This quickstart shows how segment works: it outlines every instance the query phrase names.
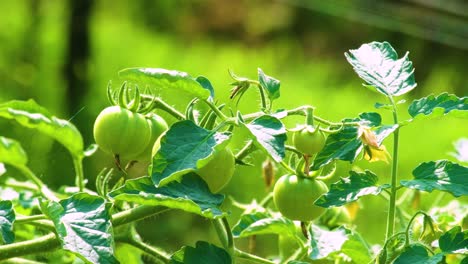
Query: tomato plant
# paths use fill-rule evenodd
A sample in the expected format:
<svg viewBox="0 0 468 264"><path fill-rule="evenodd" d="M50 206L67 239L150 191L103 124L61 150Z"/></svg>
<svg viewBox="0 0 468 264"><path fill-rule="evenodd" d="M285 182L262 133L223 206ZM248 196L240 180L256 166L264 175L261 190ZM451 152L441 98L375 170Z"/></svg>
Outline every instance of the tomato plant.
<svg viewBox="0 0 468 264"><path fill-rule="evenodd" d="M468 98L446 93L413 100L407 108L409 119L403 120L400 111L405 101L395 99L415 89L416 85L412 64L407 54L400 58L388 42L371 42L344 54L367 88L383 96L386 102L375 104L376 111L390 111L392 119L387 121L378 112L366 112L339 120L329 120L314 113L315 105L303 105L288 110L272 104L280 97L280 81L258 69L258 78L252 79L229 72L233 79L230 100L240 102L248 88L257 90L261 101L258 111L246 113L230 103L221 103L211 82L204 76L193 77L185 72L155 68L130 68L119 71L119 78L125 80L121 88L115 91L108 87L108 98L112 105L101 112L95 122L94 133L96 143L85 148L81 133L70 121L58 118L32 100L24 101L14 100L0 104L0 116L48 136L60 143L70 154L75 174L75 185L52 188L29 167L27 154L18 140L0 136L0 174L2 178L0 209L0 260L9 263L35 263L39 261L50 263L139 263L143 256L157 263L278 263L296 264L319 263L467 263L468 235L466 228L467 205L461 197L468 195L466 139L460 140L452 160L442 159L415 164L411 178L403 178L398 164L400 139L406 126L436 117L456 116L462 118L468 117ZM216 233L217 240L208 236L192 245L181 246L179 250L147 242L141 237L140 220L147 218L155 228L163 227L167 218L155 217L171 210L177 210L208 219ZM360 209L376 196L386 201L386 227L380 233L382 240L373 244L368 241L359 222ZM91 175L83 174L83 159L93 159L98 149L108 153L107 158L116 164ZM259 237L268 234L278 236L279 249L270 256L254 249ZM172 106L159 96L161 88L167 93L182 94L191 98L184 111ZM266 185L254 193L245 193L244 197L226 196L230 188L241 189L250 179ZM288 139L287 131L295 130L285 125L291 116L303 118L305 123ZM420 208L421 193L439 192L430 209ZM375 173L365 165L380 160L388 173ZM246 169L264 160L261 173L245 173ZM448 205L442 201L446 193L455 197ZM23 174L24 179L12 177L10 171ZM347 173L335 168L352 168ZM149 88L141 93L137 85ZM244 244L243 238L248 238L248 250ZM155 113L164 113L164 121ZM179 225L180 219L169 219ZM392 144L389 152L384 144Z"/></svg>

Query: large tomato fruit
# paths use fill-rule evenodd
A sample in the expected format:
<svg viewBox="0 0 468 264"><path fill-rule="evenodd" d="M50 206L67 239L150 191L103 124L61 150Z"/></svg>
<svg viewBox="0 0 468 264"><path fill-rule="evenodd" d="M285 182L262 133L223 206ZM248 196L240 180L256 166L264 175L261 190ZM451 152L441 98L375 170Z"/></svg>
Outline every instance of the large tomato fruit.
<svg viewBox="0 0 468 264"><path fill-rule="evenodd" d="M145 150L149 143L151 135L151 131L148 122L144 116L119 106L111 106L104 109L98 116L94 124L93 134L96 142L102 150L110 154L117 155L122 159L132 160Z"/></svg>
<svg viewBox="0 0 468 264"><path fill-rule="evenodd" d="M293 132L292 139L293 145L297 150L306 155L311 156L317 153L324 147L326 139L324 134L320 130L308 125L301 128Z"/></svg>
<svg viewBox="0 0 468 264"><path fill-rule="evenodd" d="M274 187L273 194L274 201L278 210L286 217L292 220L297 220L305 222L313 220L322 214L325 210L325 208L314 205L314 201L324 193L328 192L328 188L324 182L311 178L300 177L296 175L283 175L276 183Z"/></svg>
<svg viewBox="0 0 468 264"><path fill-rule="evenodd" d="M235 158L231 150L225 148L214 153L212 159L206 164L202 167L197 170L196 172L207 184L211 192L215 193L220 191L230 180L234 173L235 165Z"/></svg>

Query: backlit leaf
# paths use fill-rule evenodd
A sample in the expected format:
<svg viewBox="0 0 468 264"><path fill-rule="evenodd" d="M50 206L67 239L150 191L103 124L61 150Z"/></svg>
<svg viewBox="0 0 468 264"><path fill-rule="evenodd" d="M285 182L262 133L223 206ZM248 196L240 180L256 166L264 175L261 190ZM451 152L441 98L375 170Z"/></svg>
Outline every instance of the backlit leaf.
<svg viewBox="0 0 468 264"><path fill-rule="evenodd" d="M366 87L371 87L377 91L387 96L398 96L407 93L416 87L414 75L414 69L411 62L408 58L408 52L402 58L398 59L398 55L391 45L387 42L370 42L372 43L364 44L355 50L351 50L345 54L348 61L353 67L355 71L366 83Z"/></svg>
<svg viewBox="0 0 468 264"><path fill-rule="evenodd" d="M160 89L164 89L173 90L174 94L182 92L202 99L208 99L210 96L210 91L206 89L194 78L187 73L179 71L156 68L128 68L120 71L118 75L122 78L150 86L150 88L154 87Z"/></svg>
<svg viewBox="0 0 468 264"><path fill-rule="evenodd" d="M416 189L424 191L431 192L435 189L448 192L457 197L464 195L468 195L468 167L462 166L447 160L441 160L435 161L421 163L413 172L414 179L401 181L402 185L409 188Z"/></svg>
<svg viewBox="0 0 468 264"><path fill-rule="evenodd" d="M190 173L183 176L181 182L174 181L162 187L155 187L153 183L149 177L144 177L132 180L127 180L125 185L110 193L109 196L115 199L124 201L153 206L165 206L170 208L179 209L209 218L218 218L226 215L218 208L224 200L224 196L220 194L212 194L204 181L198 175Z"/></svg>
<svg viewBox="0 0 468 264"><path fill-rule="evenodd" d="M44 201L41 204L42 211L52 220L55 226L58 236L63 248L74 253L88 263L118 263L114 256L113 247L113 234L110 216L108 213L109 206L102 197L94 196L84 193L78 193L67 199L61 200L60 202Z"/></svg>

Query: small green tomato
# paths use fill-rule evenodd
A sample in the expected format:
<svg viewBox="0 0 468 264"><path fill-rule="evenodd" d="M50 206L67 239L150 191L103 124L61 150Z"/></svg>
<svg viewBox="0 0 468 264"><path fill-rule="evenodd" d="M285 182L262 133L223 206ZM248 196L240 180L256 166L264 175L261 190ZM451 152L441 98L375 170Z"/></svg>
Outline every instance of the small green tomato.
<svg viewBox="0 0 468 264"><path fill-rule="evenodd" d="M104 109L98 116L94 124L93 134L96 142L103 151L123 159L132 160L145 150L150 141L151 131L148 122L144 116L119 106L111 106Z"/></svg>
<svg viewBox="0 0 468 264"><path fill-rule="evenodd" d="M326 139L325 136L319 129L309 125L300 128L294 131L292 137L293 146L299 151L305 155L312 156L320 151L324 147Z"/></svg>
<svg viewBox="0 0 468 264"><path fill-rule="evenodd" d="M276 183L274 187L273 194L274 201L278 210L286 217L292 220L296 220L305 222L310 221L320 216L326 209L320 206L314 205L314 201L324 193L328 192L328 188L324 182L312 178L300 177L296 175L283 175Z"/></svg>

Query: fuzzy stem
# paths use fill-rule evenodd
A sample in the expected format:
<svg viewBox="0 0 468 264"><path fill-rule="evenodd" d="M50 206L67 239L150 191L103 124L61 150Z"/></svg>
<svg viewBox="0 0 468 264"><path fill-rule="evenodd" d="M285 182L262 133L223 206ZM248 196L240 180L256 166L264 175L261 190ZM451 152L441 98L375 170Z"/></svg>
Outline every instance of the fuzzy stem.
<svg viewBox="0 0 468 264"><path fill-rule="evenodd" d="M394 131L393 154L391 176L391 188L390 195L388 216L387 220L386 239L387 240L392 236L394 232L395 222L395 212L397 193L397 180L398 158L399 132L399 127ZM389 95L389 99L392 104L393 108L393 115L394 123L398 125L398 117L396 105L392 97Z"/></svg>
<svg viewBox="0 0 468 264"><path fill-rule="evenodd" d="M49 234L32 240L5 245L0 245L0 260L26 255L53 250L61 245L55 235L56 234ZM169 208L153 206L142 205L137 207L120 212L113 215L111 220L114 227L136 221L170 210Z"/></svg>
<svg viewBox="0 0 468 264"><path fill-rule="evenodd" d="M181 113L177 110L165 102L160 98L152 96L146 95L141 95L141 96L144 100L153 101L154 101L154 108L157 108L162 110L168 113L174 117L179 120L183 120L185 119L185 115Z"/></svg>
<svg viewBox="0 0 468 264"><path fill-rule="evenodd" d="M169 263L170 261L170 256L165 252L161 250L151 246L138 239L127 237L129 238L120 238L116 241L126 243L139 249L145 253L155 258L161 262L164 263Z"/></svg>
<svg viewBox="0 0 468 264"><path fill-rule="evenodd" d="M82 161L83 157L82 156L78 157L77 156L73 156L73 162L76 173L75 185L78 187L80 192L83 192L85 187L85 184L83 170Z"/></svg>
<svg viewBox="0 0 468 264"><path fill-rule="evenodd" d="M240 249L235 249L235 256L238 258L240 258L248 260L255 263L274 264L276 263L272 261L255 255L250 254L246 252L239 250Z"/></svg>

